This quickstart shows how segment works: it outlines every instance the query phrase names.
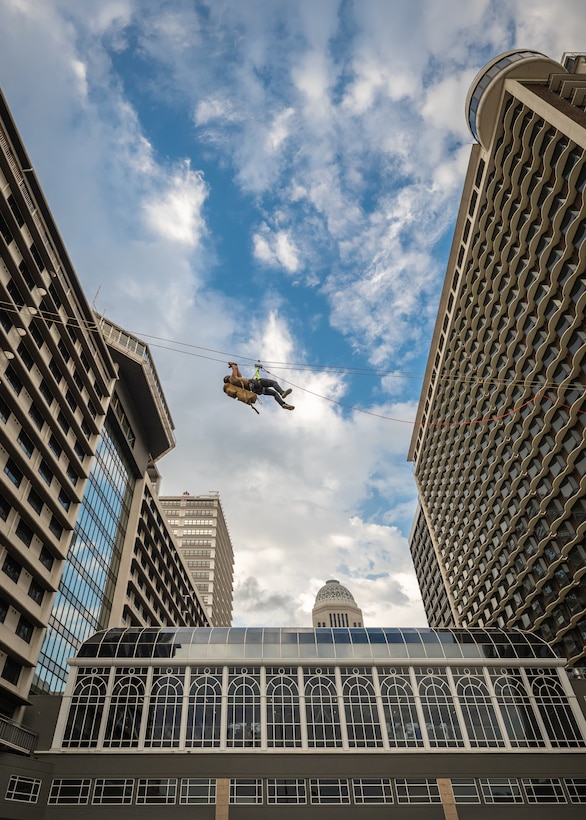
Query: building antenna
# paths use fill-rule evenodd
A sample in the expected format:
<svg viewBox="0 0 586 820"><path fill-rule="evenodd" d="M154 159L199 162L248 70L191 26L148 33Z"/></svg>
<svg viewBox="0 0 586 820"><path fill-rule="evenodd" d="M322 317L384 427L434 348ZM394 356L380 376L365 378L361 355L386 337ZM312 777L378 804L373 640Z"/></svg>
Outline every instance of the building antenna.
<svg viewBox="0 0 586 820"><path fill-rule="evenodd" d="M101 284L100 284L96 292L91 304L92 309L95 310L96 308L96 301L100 292L101 288Z"/></svg>

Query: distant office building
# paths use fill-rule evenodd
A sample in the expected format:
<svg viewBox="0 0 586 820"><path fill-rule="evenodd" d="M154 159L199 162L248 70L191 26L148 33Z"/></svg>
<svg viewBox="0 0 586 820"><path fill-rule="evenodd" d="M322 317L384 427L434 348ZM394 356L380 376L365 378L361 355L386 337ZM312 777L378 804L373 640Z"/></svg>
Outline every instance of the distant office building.
<svg viewBox="0 0 586 820"><path fill-rule="evenodd" d="M586 656L585 446L586 262L586 57L566 54L563 65L532 51L513 51L495 58L476 76L467 98L468 122L477 144L473 146L409 456L413 461L421 508L410 541L430 625L513 626L536 632L574 664L583 664Z"/></svg>
<svg viewBox="0 0 586 820"><path fill-rule="evenodd" d="M153 462L174 445L170 416L146 345L105 320L99 320L91 310L61 239L4 98L0 94L0 716L0 745L9 719L19 720L32 686L34 691L58 691L66 684L67 660L87 636L106 626L149 625L206 625L207 618L151 490L149 475L157 472Z"/></svg>
<svg viewBox="0 0 586 820"><path fill-rule="evenodd" d="M561 659L537 636L499 630L274 628L108 630L85 641L74 661L64 698L36 697L33 711L40 741L33 758L0 757L0 814L25 820L54 820L87 815L97 819L137 812L147 817L249 820L263 818L404 818L466 820L481 818L583 818L586 801L586 720Z"/></svg>
<svg viewBox="0 0 586 820"><path fill-rule="evenodd" d="M338 581L331 579L318 591L312 613L312 619L313 627L363 627L362 611L357 605L351 592Z"/></svg>
<svg viewBox="0 0 586 820"><path fill-rule="evenodd" d="M179 496L160 496L160 502L176 541L191 575L192 580L206 607L211 623L215 626L230 626L232 621L233 591L233 573L234 557L232 544L218 492L194 496L186 492Z"/></svg>

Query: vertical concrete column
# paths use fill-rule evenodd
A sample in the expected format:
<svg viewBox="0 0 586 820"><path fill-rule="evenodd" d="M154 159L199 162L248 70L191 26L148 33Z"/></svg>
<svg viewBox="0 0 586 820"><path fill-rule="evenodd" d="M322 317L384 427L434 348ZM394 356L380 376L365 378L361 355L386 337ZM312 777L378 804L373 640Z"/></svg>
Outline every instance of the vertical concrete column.
<svg viewBox="0 0 586 820"><path fill-rule="evenodd" d="M229 816L229 802L230 780L226 778L216 778L216 807L215 820L228 820Z"/></svg>
<svg viewBox="0 0 586 820"><path fill-rule="evenodd" d="M458 814L452 787L450 778L438 778L437 782L444 813L445 820L458 820Z"/></svg>

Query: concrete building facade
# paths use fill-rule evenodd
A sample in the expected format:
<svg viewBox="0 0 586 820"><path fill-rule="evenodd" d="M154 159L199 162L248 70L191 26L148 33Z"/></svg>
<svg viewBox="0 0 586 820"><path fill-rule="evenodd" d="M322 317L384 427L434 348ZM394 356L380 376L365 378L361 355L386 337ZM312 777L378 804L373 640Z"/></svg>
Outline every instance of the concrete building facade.
<svg viewBox="0 0 586 820"><path fill-rule="evenodd" d="M582 55L565 55L563 65L533 51L513 51L495 58L476 76L467 98L467 118L475 140L466 178L410 451L420 503L410 542L430 625L513 626L538 633L574 665L583 665L586 657L586 477L585 427L586 281L586 58Z"/></svg>
<svg viewBox="0 0 586 820"><path fill-rule="evenodd" d="M207 625L207 615L165 523L156 495L157 471L154 462L174 446L172 422L149 350L143 342L92 312L67 254L4 98L0 98L0 570L0 744L13 735L24 748L30 739L18 725L30 692L62 692L67 676L67 657L74 656L82 641L101 627L132 625Z"/></svg>
<svg viewBox="0 0 586 820"><path fill-rule="evenodd" d="M193 496L186 492L178 496L161 496L160 501L175 540L189 570L194 585L206 606L210 621L215 626L230 626L232 622L234 559L233 547L218 492Z"/></svg>

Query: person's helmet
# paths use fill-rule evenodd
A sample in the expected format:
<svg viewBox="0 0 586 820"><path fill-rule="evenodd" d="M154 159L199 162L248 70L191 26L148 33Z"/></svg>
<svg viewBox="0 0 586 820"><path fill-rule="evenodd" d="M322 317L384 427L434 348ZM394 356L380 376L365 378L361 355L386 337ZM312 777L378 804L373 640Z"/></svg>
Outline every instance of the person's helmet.
<svg viewBox="0 0 586 820"><path fill-rule="evenodd" d="M230 376L225 376L223 380L225 384L229 383Z"/></svg>

